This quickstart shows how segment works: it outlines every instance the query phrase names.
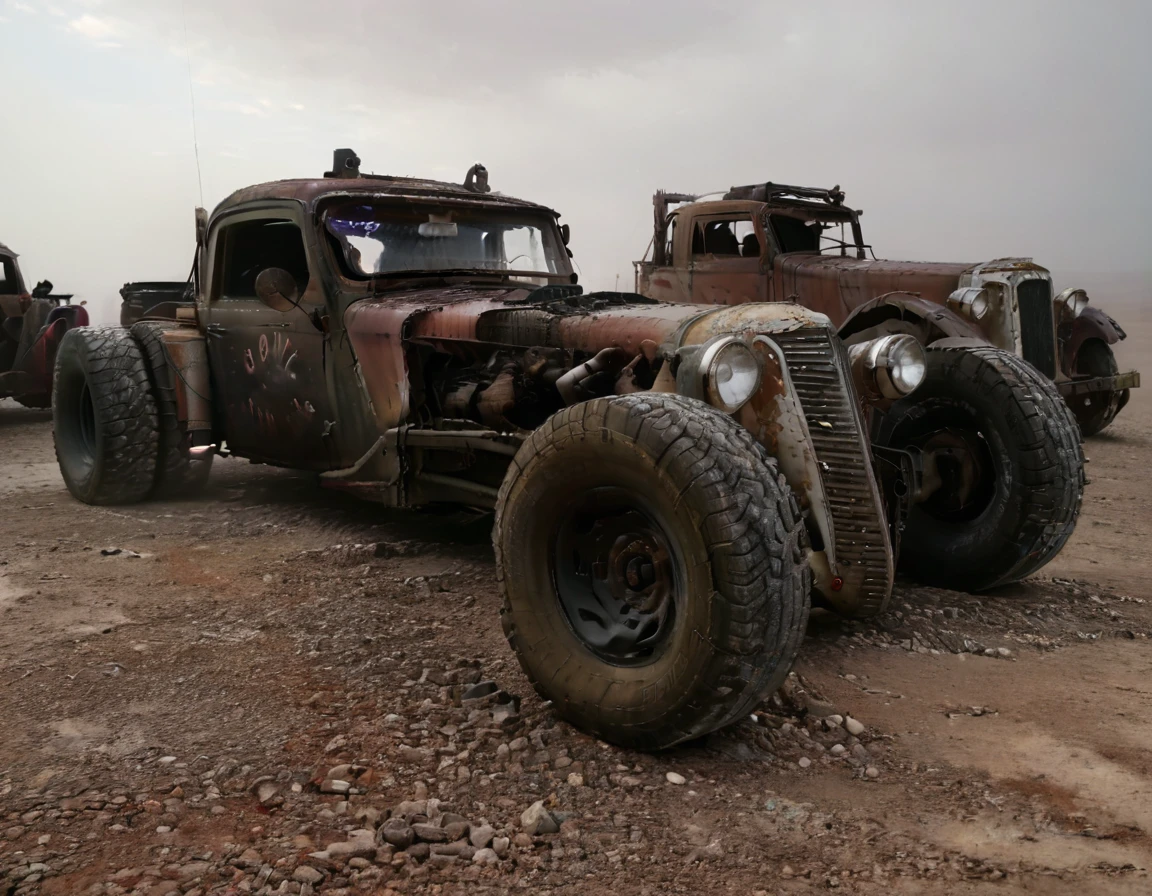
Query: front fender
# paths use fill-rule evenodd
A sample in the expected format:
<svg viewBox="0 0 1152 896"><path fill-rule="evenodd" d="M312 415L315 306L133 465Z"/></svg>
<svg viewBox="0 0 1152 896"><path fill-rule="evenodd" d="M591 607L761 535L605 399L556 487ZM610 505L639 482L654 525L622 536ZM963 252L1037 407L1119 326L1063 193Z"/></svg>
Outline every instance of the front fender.
<svg viewBox="0 0 1152 896"><path fill-rule="evenodd" d="M898 330L911 333L926 345L945 338L962 338L978 340L980 344L988 344L989 340L976 326L948 308L912 293L892 292L873 298L853 311L840 327L839 335L846 343L853 337L871 338L885 334L885 330L892 328L888 321L897 321L905 325Z"/></svg>
<svg viewBox="0 0 1152 896"><path fill-rule="evenodd" d="M1110 345L1118 342L1126 338L1126 333L1114 319L1100 309L1089 306L1070 324L1062 324L1060 328L1062 347L1061 368L1069 377L1075 369L1078 352L1086 341L1093 339L1099 339Z"/></svg>

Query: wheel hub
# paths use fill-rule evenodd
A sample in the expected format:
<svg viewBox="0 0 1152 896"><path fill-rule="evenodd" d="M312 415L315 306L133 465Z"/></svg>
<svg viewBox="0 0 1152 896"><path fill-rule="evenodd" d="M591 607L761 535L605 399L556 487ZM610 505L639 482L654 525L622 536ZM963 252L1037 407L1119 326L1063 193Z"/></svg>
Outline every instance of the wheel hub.
<svg viewBox="0 0 1152 896"><path fill-rule="evenodd" d="M673 627L677 594L677 577L669 540L661 527L637 505L636 499L620 495L616 489L593 495L558 528L553 559L553 570L558 599L574 633L592 652L618 665L640 664L650 661Z"/></svg>

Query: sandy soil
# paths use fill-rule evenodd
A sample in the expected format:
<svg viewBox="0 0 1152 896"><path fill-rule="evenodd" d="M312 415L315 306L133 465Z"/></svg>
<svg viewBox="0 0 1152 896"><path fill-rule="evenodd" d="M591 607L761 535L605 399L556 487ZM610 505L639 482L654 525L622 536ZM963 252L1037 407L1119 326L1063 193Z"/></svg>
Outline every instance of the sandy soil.
<svg viewBox="0 0 1152 896"><path fill-rule="evenodd" d="M0 405L0 894L431 892L801 893L832 888L851 893L1148 893L1152 847L1152 552L1147 535L1152 514L1152 395L1142 389L1110 432L1088 442L1091 480L1079 529L1065 551L1036 579L1000 594L978 597L902 584L891 613L865 624L814 615L796 679L762 715L697 744L655 756L619 751L560 724L527 686L500 633L486 518L459 514L389 513L317 490L307 477L233 461L220 463L199 500L111 509L85 507L68 497L55 467L48 414ZM469 859L481 846L419 862L368 833L389 811L444 827L465 821L494 854ZM1112 309L1130 331L1120 362L1152 372L1152 313ZM520 815L539 799L563 825L558 833L529 833ZM816 720L831 709L866 726L858 736ZM468 685L483 678L503 689L494 699L463 700Z"/></svg>

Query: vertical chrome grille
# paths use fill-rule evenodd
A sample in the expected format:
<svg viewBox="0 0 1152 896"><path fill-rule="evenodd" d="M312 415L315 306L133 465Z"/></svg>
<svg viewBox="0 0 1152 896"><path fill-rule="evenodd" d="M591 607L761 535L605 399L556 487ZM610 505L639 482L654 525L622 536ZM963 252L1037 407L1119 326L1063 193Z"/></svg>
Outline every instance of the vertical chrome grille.
<svg viewBox="0 0 1152 896"><path fill-rule="evenodd" d="M1054 378L1056 373L1056 351L1051 284L1048 279L1027 279L1017 285L1017 296L1020 318L1022 354L1025 359L1049 378Z"/></svg>
<svg viewBox="0 0 1152 896"><path fill-rule="evenodd" d="M857 594L856 613L861 616L882 611L890 595L893 574L892 557L886 517L872 466L871 453L856 398L848 379L850 369L844 347L827 329L803 329L772 336L783 352L792 383L802 408L817 457L833 523L837 572Z"/></svg>

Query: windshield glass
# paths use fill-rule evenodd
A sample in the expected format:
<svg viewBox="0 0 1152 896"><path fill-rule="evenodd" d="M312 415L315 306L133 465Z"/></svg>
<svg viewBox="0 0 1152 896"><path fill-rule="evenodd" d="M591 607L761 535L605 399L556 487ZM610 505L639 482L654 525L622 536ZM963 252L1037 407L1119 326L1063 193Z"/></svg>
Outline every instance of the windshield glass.
<svg viewBox="0 0 1152 896"><path fill-rule="evenodd" d="M841 254L856 250L857 246L851 224L841 218L831 218L823 220L818 216L807 216L801 218L780 214L770 214L767 218L782 252L826 253Z"/></svg>
<svg viewBox="0 0 1152 896"><path fill-rule="evenodd" d="M325 216L326 227L339 243L352 274L368 276L381 273L456 270L494 271L544 284L551 278L568 276L567 256L550 221L542 215L512 210L439 206L432 203L397 205L354 202L333 207Z"/></svg>

